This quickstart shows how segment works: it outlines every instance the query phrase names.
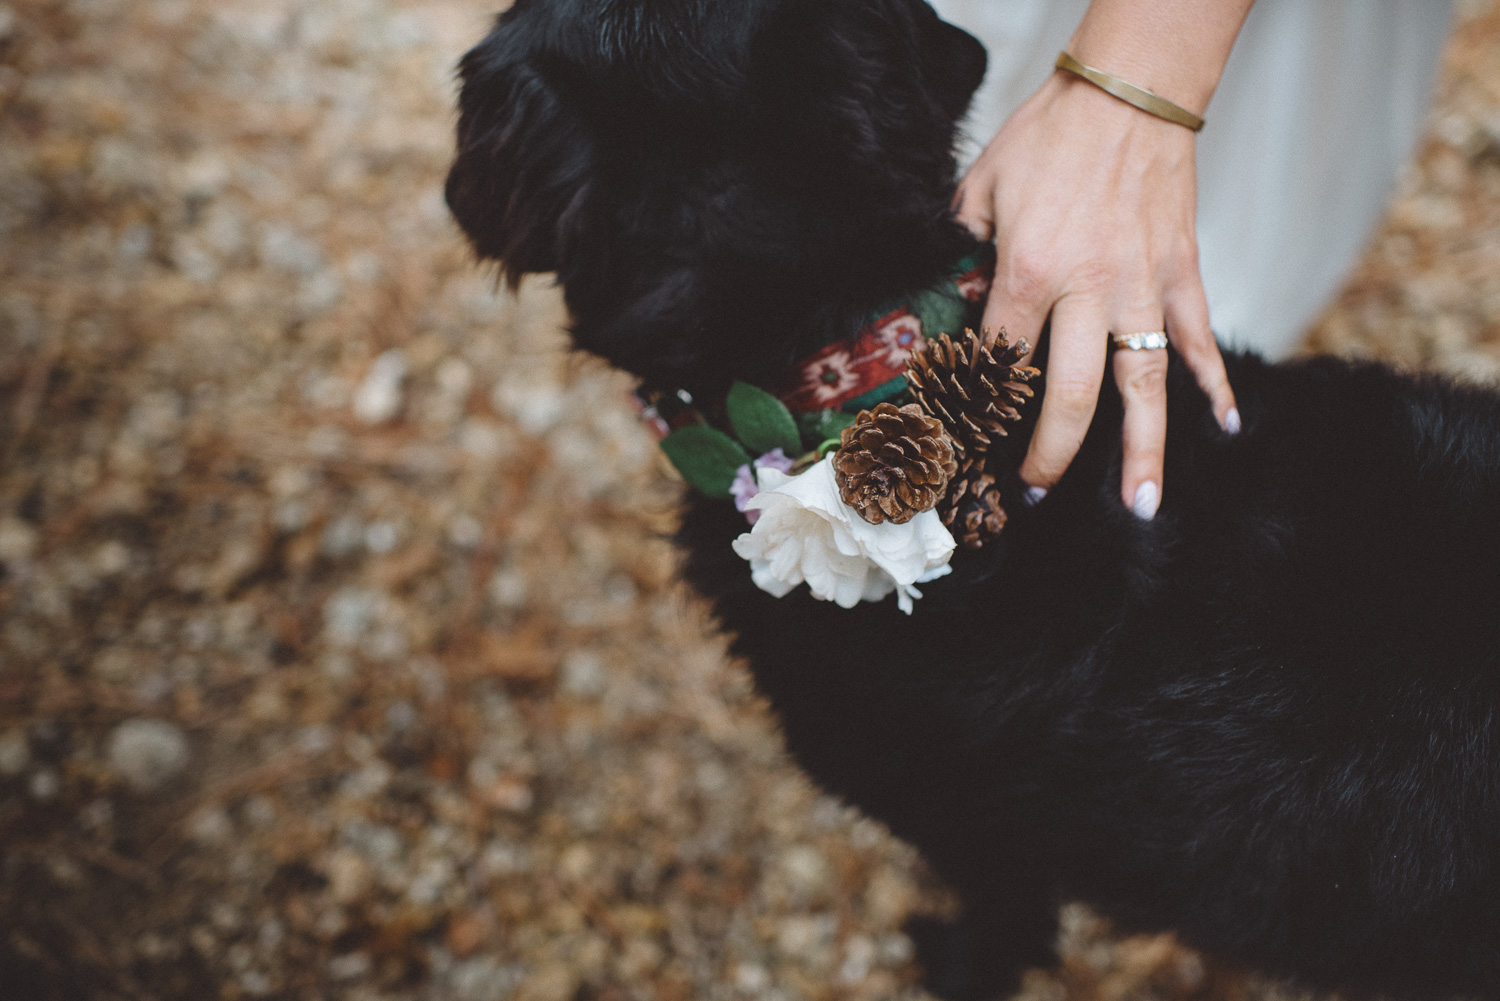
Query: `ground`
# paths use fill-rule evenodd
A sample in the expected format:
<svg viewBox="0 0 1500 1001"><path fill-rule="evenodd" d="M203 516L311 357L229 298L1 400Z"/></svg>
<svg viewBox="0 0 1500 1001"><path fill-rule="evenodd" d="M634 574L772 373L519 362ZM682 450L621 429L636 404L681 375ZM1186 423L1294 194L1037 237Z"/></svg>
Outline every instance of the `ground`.
<svg viewBox="0 0 1500 1001"><path fill-rule="evenodd" d="M669 533L677 494L616 373L564 353L558 297L544 280L509 296L471 259L442 204L456 56L486 28L487 5L430 0L20 0L0 5L0 944L0 996L8 998L246 998L495 1001L919 998L902 920L946 904L909 847L813 788L787 761L774 724L700 602L677 585ZM1492 379L1500 372L1500 7L1464 3L1421 155L1347 289L1316 326L1308 345ZM1287 995L1161 938L1116 940L1096 917L1067 908L1062 970L1029 975L1026 999L1285 999Z"/></svg>

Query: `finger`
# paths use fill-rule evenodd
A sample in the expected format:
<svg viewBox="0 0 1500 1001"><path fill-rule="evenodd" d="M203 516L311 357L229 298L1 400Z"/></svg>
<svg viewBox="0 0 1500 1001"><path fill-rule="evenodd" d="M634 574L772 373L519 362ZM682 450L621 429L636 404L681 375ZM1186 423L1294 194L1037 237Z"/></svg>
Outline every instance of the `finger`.
<svg viewBox="0 0 1500 1001"><path fill-rule="evenodd" d="M988 241L994 237L994 193L992 185L966 176L955 192L951 206L958 221L968 229L977 240Z"/></svg>
<svg viewBox="0 0 1500 1001"><path fill-rule="evenodd" d="M1016 364L1029 365L1041 331L1056 301L1051 270L1017 251L1003 241L998 242L994 277L982 319L982 327L992 338L1004 331L1010 343L1026 342L1027 350Z"/></svg>
<svg viewBox="0 0 1500 1001"><path fill-rule="evenodd" d="M1241 420L1219 348L1211 329L1206 299L1201 282L1196 280L1168 291L1164 299L1166 328L1175 348L1210 401L1213 412L1221 428L1231 434L1237 434L1241 425Z"/></svg>
<svg viewBox="0 0 1500 1001"><path fill-rule="evenodd" d="M1168 362L1166 350L1117 348L1113 356L1113 373L1124 404L1121 500L1139 519L1148 520L1154 517L1162 496L1167 413L1166 378ZM1136 328L1131 327L1120 332L1134 332Z"/></svg>
<svg viewBox="0 0 1500 1001"><path fill-rule="evenodd" d="M1097 304L1074 296L1059 301L1052 311L1048 364L1041 412L1020 475L1033 489L1029 496L1034 502L1060 479L1080 447L1096 409L1107 353L1108 320L1106 311Z"/></svg>

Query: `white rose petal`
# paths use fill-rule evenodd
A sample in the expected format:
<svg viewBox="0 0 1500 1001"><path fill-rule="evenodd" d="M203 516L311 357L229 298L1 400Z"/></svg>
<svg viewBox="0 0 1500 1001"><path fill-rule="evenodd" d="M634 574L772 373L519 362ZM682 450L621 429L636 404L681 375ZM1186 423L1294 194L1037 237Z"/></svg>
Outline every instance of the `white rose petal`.
<svg viewBox="0 0 1500 1001"><path fill-rule="evenodd" d="M736 552L751 563L752 581L763 590L780 598L805 581L814 597L851 609L858 601L880 601L894 589L901 611L911 614L913 599L922 596L913 584L929 582L948 573L955 542L935 511L922 512L902 526L889 522L872 525L841 500L830 455L797 477L769 467L757 470L758 493L744 504L747 510L759 510L760 516L751 531L738 536L733 545Z"/></svg>

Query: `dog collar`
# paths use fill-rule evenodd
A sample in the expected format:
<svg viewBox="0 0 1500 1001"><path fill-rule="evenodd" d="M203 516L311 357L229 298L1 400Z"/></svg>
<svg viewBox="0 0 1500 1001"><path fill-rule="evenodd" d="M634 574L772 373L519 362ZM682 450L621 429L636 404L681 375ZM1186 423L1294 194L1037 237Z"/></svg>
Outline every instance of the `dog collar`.
<svg viewBox="0 0 1500 1001"><path fill-rule="evenodd" d="M853 336L827 345L794 365L775 393L793 413L808 413L829 409L852 413L895 398L908 388L903 374L908 360L923 338L934 338L944 332L957 336L965 327L978 327L983 304L992 279L993 250L976 252L963 258L939 284L898 302L888 303L874 313Z"/></svg>
<svg viewBox="0 0 1500 1001"><path fill-rule="evenodd" d="M994 266L994 248L988 245L958 261L938 284L907 297L882 304L853 335L831 342L793 365L771 392L795 415L814 415L823 411L850 415L898 397L908 390L904 372L908 359L919 344L944 332L956 335L968 326L978 329ZM660 440L678 428L703 422L695 401L684 390L673 392L641 391L635 397L643 418Z"/></svg>

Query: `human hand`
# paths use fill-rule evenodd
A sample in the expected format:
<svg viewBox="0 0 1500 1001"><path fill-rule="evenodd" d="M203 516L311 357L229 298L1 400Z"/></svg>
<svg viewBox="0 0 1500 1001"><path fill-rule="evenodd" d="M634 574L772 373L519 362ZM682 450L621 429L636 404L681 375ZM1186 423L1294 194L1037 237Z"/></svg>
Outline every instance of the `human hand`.
<svg viewBox="0 0 1500 1001"><path fill-rule="evenodd" d="M1061 477L1080 447L1094 414L1109 352L1109 334L1165 330L1205 393L1222 428L1236 434L1240 420L1211 327L1197 260L1195 134L1187 128L1152 117L1067 74L1056 73L1009 119L963 179L955 199L958 218L981 239L997 239L997 265L983 320L987 327L1034 343L1050 313L1050 346L1042 411L1020 472L1034 503ZM1124 402L1122 500L1139 518L1153 518L1162 497L1166 419L1166 350L1116 350L1111 367Z"/></svg>

